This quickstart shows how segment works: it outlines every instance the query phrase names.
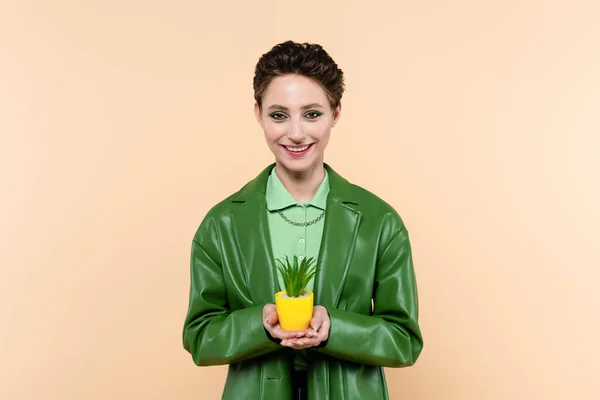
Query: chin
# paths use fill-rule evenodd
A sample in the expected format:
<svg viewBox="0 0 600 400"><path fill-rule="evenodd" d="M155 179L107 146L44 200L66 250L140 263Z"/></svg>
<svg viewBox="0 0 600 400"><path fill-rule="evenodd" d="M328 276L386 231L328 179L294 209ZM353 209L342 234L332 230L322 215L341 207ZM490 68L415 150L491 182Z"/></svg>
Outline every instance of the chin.
<svg viewBox="0 0 600 400"><path fill-rule="evenodd" d="M315 164L314 160L277 160L278 165L281 165L285 169L291 172L302 173L300 172L308 171L313 168Z"/></svg>

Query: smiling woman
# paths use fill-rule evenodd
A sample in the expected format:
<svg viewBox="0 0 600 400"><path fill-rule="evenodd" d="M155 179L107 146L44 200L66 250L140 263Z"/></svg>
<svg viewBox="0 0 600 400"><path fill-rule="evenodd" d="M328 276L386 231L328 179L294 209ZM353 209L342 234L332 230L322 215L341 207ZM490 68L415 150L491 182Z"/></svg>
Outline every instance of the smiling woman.
<svg viewBox="0 0 600 400"><path fill-rule="evenodd" d="M417 289L408 232L398 213L386 202L367 190L349 182L323 160L332 130L341 116L341 100L344 89L343 73L321 45L288 41L277 45L261 56L256 66L254 81L255 100L254 111L275 160L239 190L209 210L192 239L190 297L183 332L183 345L198 366L230 364L222 399L388 399L383 367L411 367L424 347L418 320ZM276 261L286 256L317 260L315 276L303 284L305 291L314 296L314 305L308 329L287 332L280 325L274 295L286 288L283 279L276 267Z"/></svg>
<svg viewBox="0 0 600 400"><path fill-rule="evenodd" d="M329 141L331 130L339 119L341 111L341 105L331 107L325 92L319 83L313 79L305 76L293 74L274 77L270 82L267 88L255 105L255 114L264 131L266 140L275 157L280 177L290 180L292 174L304 174L323 169L324 151ZM319 178L323 178L322 173Z"/></svg>
<svg viewBox="0 0 600 400"><path fill-rule="evenodd" d="M294 186L291 194L300 201L309 201L318 185L323 180L324 174L323 162L325 149L329 141L331 130L340 118L341 110L340 100L342 93L343 83L339 84L339 88L336 99L323 88L324 84L314 78L299 74L284 74L267 77L255 84L257 91L255 107L255 114L264 131L267 143L275 157L278 175L285 185ZM341 70L337 77L340 82L343 80ZM306 182L309 176L309 186L304 183L298 185L294 183Z"/></svg>

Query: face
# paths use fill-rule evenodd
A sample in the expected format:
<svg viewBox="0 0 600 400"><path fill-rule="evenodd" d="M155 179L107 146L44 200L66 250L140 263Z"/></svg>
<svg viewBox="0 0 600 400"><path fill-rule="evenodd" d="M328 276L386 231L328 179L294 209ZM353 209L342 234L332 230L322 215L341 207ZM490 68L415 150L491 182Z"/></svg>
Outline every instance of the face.
<svg viewBox="0 0 600 400"><path fill-rule="evenodd" d="M273 79L269 85L262 99L262 111L255 103L255 114L264 131L266 141L276 160L277 167L295 173L309 172L322 167L325 149L328 143L331 131L337 122L341 112L341 105L332 110L325 92L314 80L303 76L295 75L285 75Z"/></svg>

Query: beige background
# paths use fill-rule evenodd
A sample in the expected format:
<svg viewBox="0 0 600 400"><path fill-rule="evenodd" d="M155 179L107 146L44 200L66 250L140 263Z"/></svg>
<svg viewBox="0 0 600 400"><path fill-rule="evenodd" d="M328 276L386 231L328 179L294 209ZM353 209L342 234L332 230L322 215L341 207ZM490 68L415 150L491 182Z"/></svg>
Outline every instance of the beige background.
<svg viewBox="0 0 600 400"><path fill-rule="evenodd" d="M347 84L341 122L335 127L325 160L346 177L381 196L397 208L410 230L419 287L425 349L415 367L387 371L391 399L599 399L599 283L600 167L600 6L598 1L567 1L293 2L103 1L2 1L0 5L0 232L0 399L218 399L225 379L225 367L197 368L181 345L182 322L187 308L190 238L209 207L240 187L272 160L252 111L252 75L257 58L274 44L289 39L322 43L343 69Z"/></svg>

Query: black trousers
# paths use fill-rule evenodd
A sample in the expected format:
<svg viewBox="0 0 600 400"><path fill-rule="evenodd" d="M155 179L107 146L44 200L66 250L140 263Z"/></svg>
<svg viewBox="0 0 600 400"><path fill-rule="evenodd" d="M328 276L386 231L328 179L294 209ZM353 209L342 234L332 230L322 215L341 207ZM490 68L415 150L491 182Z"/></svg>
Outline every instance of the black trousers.
<svg viewBox="0 0 600 400"><path fill-rule="evenodd" d="M292 400L307 400L307 375L306 371L293 371L292 376Z"/></svg>

